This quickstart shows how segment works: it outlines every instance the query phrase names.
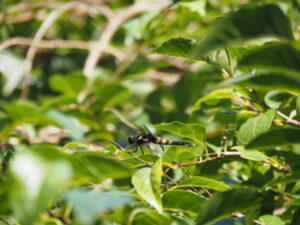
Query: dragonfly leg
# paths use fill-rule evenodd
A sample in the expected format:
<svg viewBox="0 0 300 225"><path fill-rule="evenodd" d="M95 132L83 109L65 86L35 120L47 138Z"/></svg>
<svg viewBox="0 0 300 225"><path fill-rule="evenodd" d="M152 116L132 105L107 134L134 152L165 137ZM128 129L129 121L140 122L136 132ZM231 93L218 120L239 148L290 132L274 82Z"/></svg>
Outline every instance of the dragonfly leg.
<svg viewBox="0 0 300 225"><path fill-rule="evenodd" d="M125 149L125 150L132 153L137 151L138 146L137 145L133 145L128 147ZM134 147L136 148L131 151L128 151L129 149L134 148Z"/></svg>
<svg viewBox="0 0 300 225"><path fill-rule="evenodd" d="M161 143L160 146L163 152L164 152L164 147Z"/></svg>
<svg viewBox="0 0 300 225"><path fill-rule="evenodd" d="M144 155L144 151L141 145L139 145L140 150L141 148L142 155Z"/></svg>

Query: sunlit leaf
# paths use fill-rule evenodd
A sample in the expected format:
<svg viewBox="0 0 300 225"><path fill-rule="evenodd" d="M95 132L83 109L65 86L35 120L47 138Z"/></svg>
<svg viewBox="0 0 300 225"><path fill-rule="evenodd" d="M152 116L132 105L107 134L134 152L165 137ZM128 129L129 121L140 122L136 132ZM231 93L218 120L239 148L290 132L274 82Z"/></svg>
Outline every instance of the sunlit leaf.
<svg viewBox="0 0 300 225"><path fill-rule="evenodd" d="M223 218L230 217L233 212L238 212L242 213L246 211L257 207L261 201L260 196L255 189L249 188L237 188L225 192L221 192L217 193L211 198L203 204L199 212L199 216L197 221L197 225L202 225L211 222L217 221Z"/></svg>
<svg viewBox="0 0 300 225"><path fill-rule="evenodd" d="M203 125L201 124L187 124L176 121L173 122L155 125L154 127L161 130L164 130L171 133L176 135L194 140L194 141L203 146L205 145L205 129Z"/></svg>
<svg viewBox="0 0 300 225"><path fill-rule="evenodd" d="M238 132L237 136L242 143L248 143L256 137L263 133L267 132L270 128L276 112L275 111L274 109L271 109L266 112L265 113L255 117L251 118L248 119L241 127Z"/></svg>
<svg viewBox="0 0 300 225"><path fill-rule="evenodd" d="M132 183L136 190L139 196L140 196L146 201L160 212L162 212L162 204L160 196L160 186L162 174L162 167L161 169L162 164L161 159L159 159L152 168L143 168L136 171L132 177Z"/></svg>
<svg viewBox="0 0 300 225"><path fill-rule="evenodd" d="M246 149L242 146L236 146L231 149L236 150L240 152L241 153L241 157L249 160L258 161L265 161L269 159L269 157L262 153L256 150L244 150Z"/></svg>
<svg viewBox="0 0 300 225"><path fill-rule="evenodd" d="M272 215L263 215L265 216L261 216L259 219L260 222L266 225L282 225L286 224L280 219L280 217Z"/></svg>
<svg viewBox="0 0 300 225"><path fill-rule="evenodd" d="M72 169L69 163L63 159L47 160L39 156L32 153L27 152L17 154L13 160L10 168L14 181L11 193L11 201L14 212L21 224L31 224L38 219L39 214L45 211L48 204L57 197L66 186L71 178L72 174Z"/></svg>
<svg viewBox="0 0 300 225"><path fill-rule="evenodd" d="M100 213L106 212L114 209L118 207L126 205L130 203L135 199L129 196L129 192L117 191L99 192L81 189L73 189L66 193L66 199L74 208L75 217L83 224L94 224L95 220L98 218Z"/></svg>
<svg viewBox="0 0 300 225"><path fill-rule="evenodd" d="M212 190L223 191L229 190L230 188L229 186L219 181L212 179L204 177L196 176L188 178L181 182L177 185L172 188L190 187L200 187L212 189Z"/></svg>
<svg viewBox="0 0 300 225"><path fill-rule="evenodd" d="M5 84L2 90L2 94L5 96L9 96L15 89L23 78L25 74L26 66L25 60L12 54L8 52L2 52L4 53L0 53L0 72L4 75L6 79Z"/></svg>
<svg viewBox="0 0 300 225"><path fill-rule="evenodd" d="M75 119L59 111L55 110L51 110L45 113L47 114L44 115L48 116L46 117L54 121L61 127L66 129L70 132L70 136L75 140L79 141L82 139L83 135L82 127L81 129L78 124L79 123L76 123Z"/></svg>

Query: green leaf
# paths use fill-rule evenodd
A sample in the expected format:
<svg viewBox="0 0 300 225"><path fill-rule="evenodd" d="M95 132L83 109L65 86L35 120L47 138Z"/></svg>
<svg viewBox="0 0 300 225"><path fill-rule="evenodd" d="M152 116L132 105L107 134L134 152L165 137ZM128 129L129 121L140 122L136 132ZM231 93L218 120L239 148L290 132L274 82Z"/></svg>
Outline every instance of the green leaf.
<svg viewBox="0 0 300 225"><path fill-rule="evenodd" d="M279 130L273 130L263 134L257 137L250 142L246 147L246 148L251 149L256 149L260 150L271 149L275 147L282 146L288 146L294 144L299 144L300 142L300 130L292 129L281 129Z"/></svg>
<svg viewBox="0 0 300 225"><path fill-rule="evenodd" d="M184 1L186 2L180 2L179 5L186 7L192 12L194 12L194 11L198 13L200 14L198 15L205 16L206 11L205 9L207 1L205 0L195 0L193 1L188 1L190 2Z"/></svg>
<svg viewBox="0 0 300 225"><path fill-rule="evenodd" d="M259 216L259 221L265 225L285 225L285 223L279 218L281 217L270 215L265 215L260 217Z"/></svg>
<svg viewBox="0 0 300 225"><path fill-rule="evenodd" d="M161 124L153 126L155 127L155 128L167 131L168 132L179 136L191 139L195 141L199 144L203 146L205 146L205 129L203 125L201 124L185 124L177 121L173 121L175 122Z"/></svg>
<svg viewBox="0 0 300 225"><path fill-rule="evenodd" d="M253 118L249 118L241 127L238 132L237 136L242 143L248 143L256 137L263 133L267 132L270 128L272 124L272 122L276 113L275 109L271 109L266 112L265 113L260 115Z"/></svg>
<svg viewBox="0 0 300 225"><path fill-rule="evenodd" d="M204 203L203 204L201 209L199 213L199 216L197 220L197 225L201 225L205 224L209 222L214 222L227 217L231 216L231 214L238 211L242 213L247 210L252 209L258 207L260 200L260 196L255 189L249 188L237 188L224 192L216 193L213 197Z"/></svg>
<svg viewBox="0 0 300 225"><path fill-rule="evenodd" d="M70 75L68 76L57 74L50 77L50 85L52 89L53 90L59 92L60 92L71 95L76 95L84 88L86 81L86 77L81 75Z"/></svg>
<svg viewBox="0 0 300 225"><path fill-rule="evenodd" d="M241 157L249 160L258 161L265 161L269 159L269 157L262 153L258 151L254 150L244 150L246 149L242 146L236 146L231 149L236 150L240 152L241 153Z"/></svg>
<svg viewBox="0 0 300 225"><path fill-rule="evenodd" d="M132 177L132 183L136 190L139 196L140 196L151 205L160 212L162 212L162 204L160 196L160 188L162 173L162 163L161 159L158 159L154 166L151 168L143 168L136 171Z"/></svg>
<svg viewBox="0 0 300 225"><path fill-rule="evenodd" d="M193 111L200 110L201 108L202 103L205 103L209 105L214 105L218 103L220 101L224 99L232 99L237 98L237 97L232 89L221 89L214 91L205 96L201 98L195 103L193 107Z"/></svg>
<svg viewBox="0 0 300 225"><path fill-rule="evenodd" d="M92 173L95 177L99 179L101 177L104 179L108 177L115 179L119 179L128 178L131 176L132 172L129 168L118 160L109 157L109 155L98 151L78 151L74 153L73 152L73 156Z"/></svg>
<svg viewBox="0 0 300 225"><path fill-rule="evenodd" d="M193 40L184 38L174 38L165 42L160 46L151 51L151 53L155 53L162 54L179 57L187 58L191 57L191 52L196 46L195 42Z"/></svg>
<svg viewBox="0 0 300 225"><path fill-rule="evenodd" d="M181 182L177 185L171 188L191 187L202 187L207 188L218 191L225 191L230 189L230 186L227 185L219 181L214 180L214 179L207 178L205 177L196 176L188 178Z"/></svg>
<svg viewBox="0 0 300 225"><path fill-rule="evenodd" d="M238 63L239 66L244 66L252 68L256 68L260 69L277 71L280 70L288 72L289 70L293 71L300 72L300 63L299 65L300 57L300 53L298 46L294 46L290 43L278 42L269 42L259 48L255 48L255 50L243 57Z"/></svg>
<svg viewBox="0 0 300 225"><path fill-rule="evenodd" d="M176 219L175 221L169 214L165 213L160 213L155 210L144 208L138 208L134 210L133 210L129 217L127 225L140 225L138 224L146 225L154 225L152 224L159 225L171 225L175 224L176 225L178 224L179 225L179 223L175 223ZM189 225L186 223L181 223L184 225Z"/></svg>
<svg viewBox="0 0 300 225"><path fill-rule="evenodd" d="M277 109L285 103L291 96L290 94L282 92L276 91L270 91L265 95L264 99L266 104L271 108Z"/></svg>
<svg viewBox="0 0 300 225"><path fill-rule="evenodd" d="M195 213L199 212L201 206L205 199L201 197L195 193L189 191L181 190L173 190L165 192L162 198L163 206L165 210L175 210L191 212L195 212ZM192 202L193 204L190 203Z"/></svg>
<svg viewBox="0 0 300 225"><path fill-rule="evenodd" d="M269 91L270 90L278 90L290 93L296 95L297 95L299 91L300 81L300 76L298 75L284 74L273 73L269 73L265 72L267 73L255 74L249 74L230 79L224 83L233 84L238 84L239 86Z"/></svg>
<svg viewBox="0 0 300 225"><path fill-rule="evenodd" d="M59 126L66 129L70 132L70 136L75 140L77 141L81 141L83 137L83 133L82 128L79 127L74 118L71 117L59 111L55 110L50 110L44 114L48 116L46 117L54 121Z"/></svg>
<svg viewBox="0 0 300 225"><path fill-rule="evenodd" d="M72 176L72 169L69 163L63 159L47 160L37 155L30 152L25 152L16 154L10 166L10 168L13 178L12 190L10 191L11 197L11 202L14 213L21 224L33 224L38 218L40 213L44 212L49 203L57 198L62 190L64 189L69 182Z"/></svg>
<svg viewBox="0 0 300 225"><path fill-rule="evenodd" d="M118 191L98 192L91 191L82 189L73 189L66 193L66 198L67 202L71 204L74 209L74 213L79 222L83 224L94 224L96 220L100 215L100 213L106 212L114 209L118 207L126 205L130 203L135 199L129 196L129 192Z"/></svg>
<svg viewBox="0 0 300 225"><path fill-rule="evenodd" d="M198 56L208 53L210 51L220 48L224 48L242 40L264 36L275 36L289 39L293 39L291 28L288 19L276 5L272 4L265 4L258 6L253 6L241 8L236 11L230 13L223 17L217 19L212 25L204 37L198 43L194 54Z"/></svg>

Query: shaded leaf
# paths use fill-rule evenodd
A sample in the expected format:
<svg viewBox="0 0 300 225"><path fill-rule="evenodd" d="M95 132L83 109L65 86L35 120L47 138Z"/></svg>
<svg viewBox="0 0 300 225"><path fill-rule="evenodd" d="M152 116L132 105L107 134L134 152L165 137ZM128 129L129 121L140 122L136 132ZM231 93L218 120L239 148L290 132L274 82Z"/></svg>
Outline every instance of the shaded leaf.
<svg viewBox="0 0 300 225"><path fill-rule="evenodd" d="M201 225L205 224L209 222L217 221L223 218L230 217L232 213L237 211L242 213L250 209L257 207L261 201L260 196L255 189L249 188L237 188L224 192L216 193L213 197L204 203L203 204L199 213L199 216L197 220L197 225Z"/></svg>
<svg viewBox="0 0 300 225"><path fill-rule="evenodd" d="M179 57L187 58L191 57L191 52L196 46L195 42L193 40L184 38L174 38L165 42L160 46L151 51L151 53L157 53L162 54Z"/></svg>
<svg viewBox="0 0 300 225"><path fill-rule="evenodd" d="M177 121L173 121L175 122L161 124L153 126L155 127L155 128L167 131L168 132L179 136L191 139L195 141L199 144L203 146L205 145L205 129L203 125L201 124L185 124Z"/></svg>
<svg viewBox="0 0 300 225"><path fill-rule="evenodd" d="M162 204L160 196L160 186L162 174L162 167L161 169L162 164L161 159L159 159L152 168L144 168L140 169L133 174L132 179L132 183L136 190L139 196L140 196L146 201L160 212L162 212Z"/></svg>
<svg viewBox="0 0 300 225"><path fill-rule="evenodd" d="M292 45L294 44L279 42L271 42L267 43L260 48L257 48L253 51L241 59L238 63L239 66L245 66L253 68L270 69L276 71L281 70L285 71L292 70L300 72L300 63L299 65L300 57L300 52L297 48Z"/></svg>
<svg viewBox="0 0 300 225"><path fill-rule="evenodd" d="M162 198L163 206L165 210L179 210L195 212L195 213L199 212L201 206L204 200L204 198L202 198L198 195L192 192L183 190L173 190L165 192ZM193 202L193 204L190 203Z"/></svg>
<svg viewBox="0 0 300 225"><path fill-rule="evenodd" d="M274 109L271 109L266 112L265 113L255 117L251 118L248 119L241 127L238 132L237 136L242 143L248 143L256 137L263 133L267 132L270 128L276 112Z"/></svg>
<svg viewBox="0 0 300 225"><path fill-rule="evenodd" d="M235 42L251 38L256 38L262 36L276 36L288 39L293 39L292 33L288 19L279 8L279 7L273 4L265 4L265 5L245 7L238 10L218 19L213 23L205 36L198 43L194 54L198 56L219 48L223 48L232 44Z"/></svg>
<svg viewBox="0 0 300 225"><path fill-rule="evenodd" d="M223 191L229 190L230 188L229 186L219 181L214 180L214 179L207 178L205 177L196 176L188 178L181 182L177 185L172 188L190 187L202 187L212 189L212 190Z"/></svg>
<svg viewBox="0 0 300 225"><path fill-rule="evenodd" d="M280 146L285 146L300 143L300 131L295 129L282 129L278 130L273 130L263 134L257 137L250 142L246 147L246 148L251 149L256 149L260 150L269 149Z"/></svg>
<svg viewBox="0 0 300 225"><path fill-rule="evenodd" d="M298 94L300 83L300 76L283 74L267 73L263 73L259 74L251 74L240 76L229 80L225 83L233 84L237 84L243 87L248 87L253 89L257 88L261 90L279 90L290 93L295 95Z"/></svg>

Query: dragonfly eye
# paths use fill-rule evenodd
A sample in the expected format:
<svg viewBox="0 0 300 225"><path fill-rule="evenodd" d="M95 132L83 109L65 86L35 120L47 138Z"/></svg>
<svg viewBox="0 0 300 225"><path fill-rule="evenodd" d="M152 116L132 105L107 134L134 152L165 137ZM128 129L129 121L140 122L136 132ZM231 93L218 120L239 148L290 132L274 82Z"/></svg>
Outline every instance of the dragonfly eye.
<svg viewBox="0 0 300 225"><path fill-rule="evenodd" d="M135 141L135 137L131 135L131 136L128 137L128 140L129 144L133 144Z"/></svg>

